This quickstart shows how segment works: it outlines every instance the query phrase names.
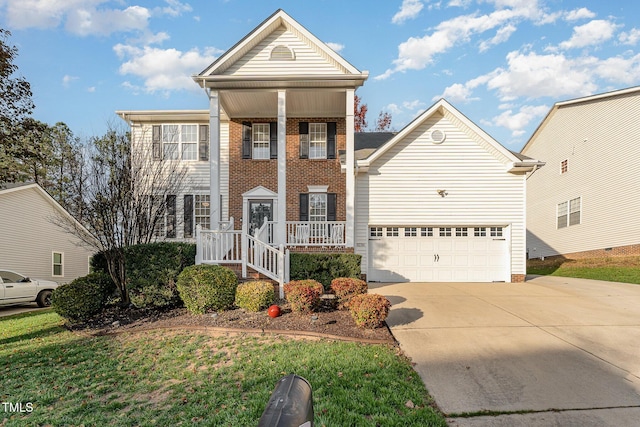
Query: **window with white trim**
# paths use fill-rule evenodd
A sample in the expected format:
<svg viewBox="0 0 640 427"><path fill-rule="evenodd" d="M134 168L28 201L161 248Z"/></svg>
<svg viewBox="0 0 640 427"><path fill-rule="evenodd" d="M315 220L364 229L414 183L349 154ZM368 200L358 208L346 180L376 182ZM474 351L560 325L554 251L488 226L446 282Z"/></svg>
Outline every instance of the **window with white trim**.
<svg viewBox="0 0 640 427"><path fill-rule="evenodd" d="M323 159L327 158L327 123L309 123L309 159Z"/></svg>
<svg viewBox="0 0 640 427"><path fill-rule="evenodd" d="M503 228L501 227L490 227L490 236L493 237L502 237L503 235Z"/></svg>
<svg viewBox="0 0 640 427"><path fill-rule="evenodd" d="M486 235L486 228L484 227L478 227L474 228L474 236L477 237L485 237Z"/></svg>
<svg viewBox="0 0 640 427"><path fill-rule="evenodd" d="M383 231L382 227L370 227L370 237L382 237L383 235Z"/></svg>
<svg viewBox="0 0 640 427"><path fill-rule="evenodd" d="M64 254L61 252L52 252L52 276L57 277L64 277L64 266L63 262L64 260Z"/></svg>
<svg viewBox="0 0 640 427"><path fill-rule="evenodd" d="M270 123L253 123L252 126L252 159L270 159Z"/></svg>
<svg viewBox="0 0 640 427"><path fill-rule="evenodd" d="M560 173L563 174L567 172L568 172L568 159L566 159L561 161L561 169Z"/></svg>
<svg viewBox="0 0 640 427"><path fill-rule="evenodd" d="M557 208L557 227L558 229L573 225L577 225L581 223L581 196L564 202L558 203Z"/></svg>
<svg viewBox="0 0 640 427"><path fill-rule="evenodd" d="M468 235L468 229L465 227L456 227L455 232L456 237L467 237Z"/></svg>
<svg viewBox="0 0 640 427"><path fill-rule="evenodd" d="M421 230L421 237L432 237L433 235L433 228L431 227L422 227Z"/></svg>
<svg viewBox="0 0 640 427"><path fill-rule="evenodd" d="M198 160L198 125L192 124L164 124L162 127L162 140L163 158L167 160Z"/></svg>
<svg viewBox="0 0 640 427"><path fill-rule="evenodd" d="M398 237L399 235L399 228L397 227L387 227L386 232L386 236L389 237Z"/></svg>
<svg viewBox="0 0 640 427"><path fill-rule="evenodd" d="M449 227L443 227L439 228L439 236L442 237L448 237L452 236L452 229Z"/></svg>
<svg viewBox="0 0 640 427"><path fill-rule="evenodd" d="M309 193L309 220L312 222L322 222L327 220L327 193Z"/></svg>
<svg viewBox="0 0 640 427"><path fill-rule="evenodd" d="M195 226L200 225L202 229L210 229L210 195L194 195L194 214Z"/></svg>
<svg viewBox="0 0 640 427"><path fill-rule="evenodd" d="M407 227L404 229L404 233L405 237L416 237L417 235L417 228L415 227Z"/></svg>

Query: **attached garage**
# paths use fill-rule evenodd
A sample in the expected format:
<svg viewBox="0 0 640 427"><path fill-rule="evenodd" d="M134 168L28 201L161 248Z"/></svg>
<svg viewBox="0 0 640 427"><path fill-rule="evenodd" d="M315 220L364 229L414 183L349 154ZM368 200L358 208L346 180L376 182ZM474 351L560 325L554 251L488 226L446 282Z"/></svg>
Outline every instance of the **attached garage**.
<svg viewBox="0 0 640 427"><path fill-rule="evenodd" d="M431 282L523 282L526 272L525 239L525 198L526 176L543 163L519 155L506 149L444 100L440 100L397 134L388 135L388 139L377 147L363 143L364 136L356 135L355 252L362 255L362 271L369 281L390 282L408 281Z"/></svg>
<svg viewBox="0 0 640 427"><path fill-rule="evenodd" d="M428 282L484 282L511 281L509 246L506 234L508 228L500 226L466 226L462 227L448 226L370 226L369 231L369 259L368 280L380 282L400 282L405 281Z"/></svg>

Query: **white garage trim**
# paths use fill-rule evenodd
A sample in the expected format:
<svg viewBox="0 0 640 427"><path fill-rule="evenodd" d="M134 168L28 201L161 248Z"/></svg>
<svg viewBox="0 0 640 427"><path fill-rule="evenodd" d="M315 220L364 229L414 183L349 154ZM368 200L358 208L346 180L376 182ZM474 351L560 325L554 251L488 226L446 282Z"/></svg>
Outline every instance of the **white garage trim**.
<svg viewBox="0 0 640 427"><path fill-rule="evenodd" d="M388 226L371 225L369 229L369 250L368 280L382 282L482 282L511 281L510 265L510 227L502 225L470 225L420 226L412 225Z"/></svg>

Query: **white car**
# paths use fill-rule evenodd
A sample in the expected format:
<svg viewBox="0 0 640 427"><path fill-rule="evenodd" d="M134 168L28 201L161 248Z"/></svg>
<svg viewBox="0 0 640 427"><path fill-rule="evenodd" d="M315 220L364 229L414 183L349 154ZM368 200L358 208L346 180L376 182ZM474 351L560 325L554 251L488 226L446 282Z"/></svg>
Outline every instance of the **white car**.
<svg viewBox="0 0 640 427"><path fill-rule="evenodd" d="M6 270L0 270L0 306L24 303L36 302L39 307L47 307L51 305L51 299L52 291L59 286L57 282L46 280L33 280L27 277L12 271Z"/></svg>

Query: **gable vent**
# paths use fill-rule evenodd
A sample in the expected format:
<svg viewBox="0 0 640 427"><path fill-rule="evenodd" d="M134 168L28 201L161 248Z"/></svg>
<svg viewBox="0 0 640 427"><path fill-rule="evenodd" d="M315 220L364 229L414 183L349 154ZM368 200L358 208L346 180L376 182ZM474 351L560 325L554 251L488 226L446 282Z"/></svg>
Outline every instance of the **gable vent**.
<svg viewBox="0 0 640 427"><path fill-rule="evenodd" d="M287 47L283 45L278 45L273 48L271 52L270 59L273 60L291 60L295 59L294 56L293 51Z"/></svg>
<svg viewBox="0 0 640 427"><path fill-rule="evenodd" d="M440 130L433 130L431 133L431 139L434 143L439 144L443 142L445 140L446 136L444 131Z"/></svg>

